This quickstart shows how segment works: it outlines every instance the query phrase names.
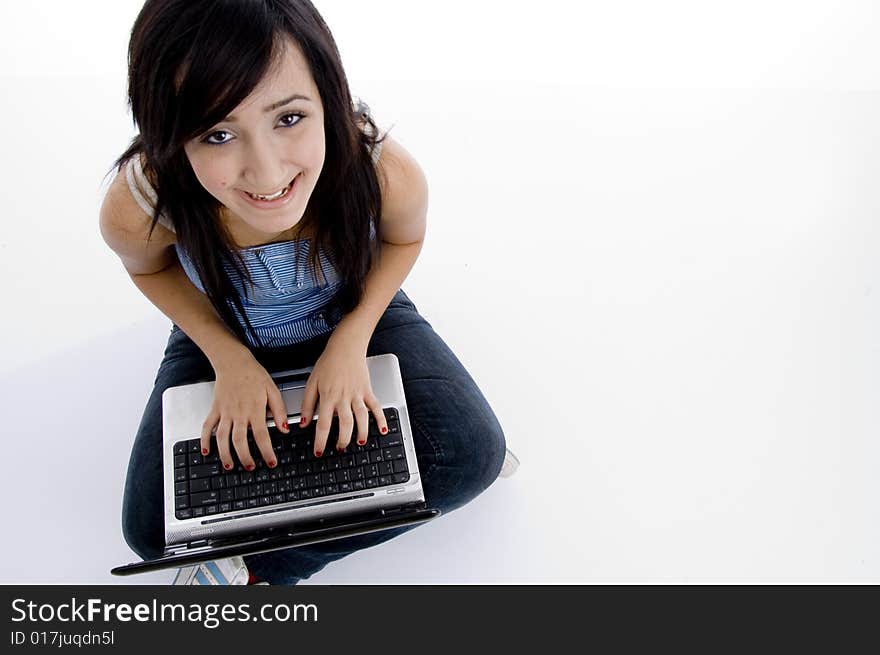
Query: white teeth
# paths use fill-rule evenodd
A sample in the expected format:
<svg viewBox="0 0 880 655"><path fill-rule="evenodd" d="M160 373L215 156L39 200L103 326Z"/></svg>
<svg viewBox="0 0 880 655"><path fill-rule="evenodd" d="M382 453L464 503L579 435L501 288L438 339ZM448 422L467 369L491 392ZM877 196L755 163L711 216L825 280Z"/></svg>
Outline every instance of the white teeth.
<svg viewBox="0 0 880 655"><path fill-rule="evenodd" d="M276 193L272 195L268 196L259 195L246 192L250 196L255 199L266 201L271 201L279 198L287 192L292 184L289 185Z"/></svg>

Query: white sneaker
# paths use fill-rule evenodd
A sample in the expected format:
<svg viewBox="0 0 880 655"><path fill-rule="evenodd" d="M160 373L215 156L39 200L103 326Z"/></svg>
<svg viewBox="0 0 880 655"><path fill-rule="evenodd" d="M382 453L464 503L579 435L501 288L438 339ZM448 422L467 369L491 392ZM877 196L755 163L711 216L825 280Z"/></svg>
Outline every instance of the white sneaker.
<svg viewBox="0 0 880 655"><path fill-rule="evenodd" d="M179 569L172 585L248 585L249 573L242 557L232 557L185 567Z"/></svg>
<svg viewBox="0 0 880 655"><path fill-rule="evenodd" d="M520 462L514 453L508 448L506 451L505 456L501 470L499 474L499 478L509 478L515 473L519 466Z"/></svg>

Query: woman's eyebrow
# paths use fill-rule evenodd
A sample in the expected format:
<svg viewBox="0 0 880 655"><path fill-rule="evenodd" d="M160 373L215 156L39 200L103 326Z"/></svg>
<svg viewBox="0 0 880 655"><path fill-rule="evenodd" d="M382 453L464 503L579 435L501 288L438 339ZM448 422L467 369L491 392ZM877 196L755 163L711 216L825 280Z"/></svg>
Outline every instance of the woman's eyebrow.
<svg viewBox="0 0 880 655"><path fill-rule="evenodd" d="M264 113L268 113L292 102L296 100L304 100L308 102L312 102L309 97L299 94L294 94L286 98L264 108ZM237 118L231 114L222 121L225 122L237 122Z"/></svg>

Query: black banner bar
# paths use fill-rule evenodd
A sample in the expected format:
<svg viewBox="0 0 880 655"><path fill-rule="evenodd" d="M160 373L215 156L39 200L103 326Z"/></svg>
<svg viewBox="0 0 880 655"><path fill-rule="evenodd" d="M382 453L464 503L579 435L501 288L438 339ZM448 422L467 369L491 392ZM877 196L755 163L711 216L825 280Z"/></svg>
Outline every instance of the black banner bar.
<svg viewBox="0 0 880 655"><path fill-rule="evenodd" d="M0 636L0 652L21 653L69 649L93 651L159 649L168 654L188 648L210 648L212 653L241 653L255 647L280 646L315 649L331 655L349 648L360 654L408 648L475 650L542 648L587 650L601 643L622 647L693 647L713 650L720 646L749 648L749 652L771 648L788 650L798 645L833 648L833 652L849 652L847 645L863 647L874 642L873 626L880 615L880 589L874 586L781 587L729 586L325 586L301 585L296 587L2 586L6 633Z"/></svg>

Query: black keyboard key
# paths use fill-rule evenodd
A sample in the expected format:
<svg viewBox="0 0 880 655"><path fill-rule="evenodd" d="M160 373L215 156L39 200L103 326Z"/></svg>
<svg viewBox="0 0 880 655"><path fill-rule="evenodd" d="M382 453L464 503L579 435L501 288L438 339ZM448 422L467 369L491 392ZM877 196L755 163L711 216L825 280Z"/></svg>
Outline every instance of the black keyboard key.
<svg viewBox="0 0 880 655"><path fill-rule="evenodd" d="M188 446L187 442L182 441L175 444L173 449L174 455L185 455L188 450Z"/></svg>
<svg viewBox="0 0 880 655"><path fill-rule="evenodd" d="M211 478L198 478L200 479L190 480L189 485L190 493L204 492L211 490Z"/></svg>
<svg viewBox="0 0 880 655"><path fill-rule="evenodd" d="M218 476L211 479L211 488L217 490L225 488L226 484L225 476Z"/></svg>
<svg viewBox="0 0 880 655"><path fill-rule="evenodd" d="M216 505L210 505L206 507L205 506L205 511L206 515L216 514L218 511L218 506Z"/></svg>
<svg viewBox="0 0 880 655"><path fill-rule="evenodd" d="M247 508L255 508L259 506L259 499L256 497L251 497L246 501L247 503Z"/></svg>
<svg viewBox="0 0 880 655"><path fill-rule="evenodd" d="M390 460L401 459L405 459L405 453L403 447L399 446L400 447L387 447L383 449L383 456L386 461Z"/></svg>
<svg viewBox="0 0 880 655"><path fill-rule="evenodd" d="M187 455L175 455L174 462L175 468L185 467L187 463Z"/></svg>
<svg viewBox="0 0 880 655"><path fill-rule="evenodd" d="M179 482L184 481L188 479L187 474L187 468L180 468L175 470L175 482Z"/></svg>
<svg viewBox="0 0 880 655"><path fill-rule="evenodd" d="M175 485L175 493L177 496L181 495L185 495L189 493L188 483L184 481L185 482L177 482Z"/></svg>
<svg viewBox="0 0 880 655"><path fill-rule="evenodd" d="M370 452L370 463L375 463L382 462L383 458L382 451L377 449Z"/></svg>
<svg viewBox="0 0 880 655"><path fill-rule="evenodd" d="M188 442L188 453L201 453L201 444L200 439L194 439L189 441Z"/></svg>
<svg viewBox="0 0 880 655"><path fill-rule="evenodd" d="M389 432L389 434L380 437L380 445L384 448L399 446L403 445L402 437L400 433L393 434Z"/></svg>
<svg viewBox="0 0 880 655"><path fill-rule="evenodd" d="M352 484L347 482L344 482L339 484L339 489L341 493L345 493L353 491L352 490Z"/></svg>
<svg viewBox="0 0 880 655"><path fill-rule="evenodd" d="M193 507L192 510L192 514L193 518L200 517L204 516L205 512L205 511L204 507Z"/></svg>
<svg viewBox="0 0 880 655"><path fill-rule="evenodd" d="M405 458L404 460L395 460L392 462L393 466L393 473L399 473L409 471L407 466Z"/></svg>
<svg viewBox="0 0 880 655"><path fill-rule="evenodd" d="M364 482L367 488L372 488L377 486L377 478L373 477L369 478L367 478Z"/></svg>
<svg viewBox="0 0 880 655"><path fill-rule="evenodd" d="M220 474L220 466L218 462L213 464L209 464L198 466L190 466L189 473L190 480L204 478L209 478Z"/></svg>
<svg viewBox="0 0 880 655"><path fill-rule="evenodd" d="M190 453L187 458L187 463L191 466L196 466L204 464L203 457L200 453Z"/></svg>
<svg viewBox="0 0 880 655"><path fill-rule="evenodd" d="M394 474L392 462L388 461L389 462L383 462L379 464L379 471L381 475L385 475L389 476Z"/></svg>
<svg viewBox="0 0 880 655"><path fill-rule="evenodd" d="M363 480L355 480L352 484L353 489L356 490L364 490L365 488L365 484Z"/></svg>
<svg viewBox="0 0 880 655"><path fill-rule="evenodd" d="M234 491L234 498L236 501L241 500L245 500L250 497L249 484L244 486L235 488Z"/></svg>
<svg viewBox="0 0 880 655"><path fill-rule="evenodd" d="M182 509L180 510L176 510L176 518L182 520L192 518L192 510L188 509Z"/></svg>
<svg viewBox="0 0 880 655"><path fill-rule="evenodd" d="M235 500L232 504L234 510L240 510L245 509L246 504L245 500Z"/></svg>
<svg viewBox="0 0 880 655"><path fill-rule="evenodd" d="M189 498L188 496L175 496L175 509L178 510L185 509L190 507Z"/></svg>
<svg viewBox="0 0 880 655"><path fill-rule="evenodd" d="M323 485L335 484L337 481L335 473L331 472L321 474L321 480Z"/></svg>
<svg viewBox="0 0 880 655"><path fill-rule="evenodd" d="M223 513L231 511L231 503L227 502L225 503L221 503L219 506L219 512Z"/></svg>
<svg viewBox="0 0 880 655"><path fill-rule="evenodd" d="M288 502L295 501L296 501L300 499L300 494L296 491L291 491L286 493L286 499Z"/></svg>
<svg viewBox="0 0 880 655"><path fill-rule="evenodd" d="M394 483L397 484L404 483L408 481L411 475L407 472L397 473L392 477Z"/></svg>
<svg viewBox="0 0 880 655"><path fill-rule="evenodd" d="M213 490L200 493L191 494L190 499L192 507L211 505L217 503L219 498L219 493Z"/></svg>
<svg viewBox="0 0 880 655"><path fill-rule="evenodd" d="M221 489L220 492L220 502L230 502L234 500L234 489Z"/></svg>

